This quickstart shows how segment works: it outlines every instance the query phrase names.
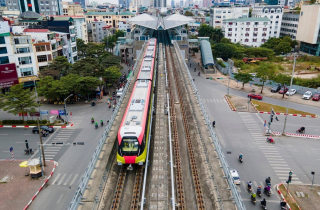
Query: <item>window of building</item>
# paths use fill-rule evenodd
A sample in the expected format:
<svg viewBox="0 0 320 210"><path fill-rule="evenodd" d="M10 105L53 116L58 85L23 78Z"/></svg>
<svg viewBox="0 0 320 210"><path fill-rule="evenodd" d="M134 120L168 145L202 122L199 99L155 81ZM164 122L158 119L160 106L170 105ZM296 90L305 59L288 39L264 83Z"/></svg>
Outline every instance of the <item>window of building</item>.
<svg viewBox="0 0 320 210"><path fill-rule="evenodd" d="M46 7L46 11L50 11L50 7Z"/></svg>
<svg viewBox="0 0 320 210"><path fill-rule="evenodd" d="M258 31L258 28L254 28L254 31Z"/></svg>
<svg viewBox="0 0 320 210"><path fill-rule="evenodd" d="M57 48L56 49L56 44L52 44L51 47L52 50L56 50Z"/></svg>
<svg viewBox="0 0 320 210"><path fill-rule="evenodd" d="M279 16L277 14L276 19L279 19Z"/></svg>
<svg viewBox="0 0 320 210"><path fill-rule="evenodd" d="M74 61L77 61L78 59L77 55L76 57L75 55L73 58Z"/></svg>
<svg viewBox="0 0 320 210"><path fill-rule="evenodd" d="M253 42L257 42L257 39L253 39Z"/></svg>
<svg viewBox="0 0 320 210"><path fill-rule="evenodd" d="M245 39L245 42L249 42L249 39Z"/></svg>
<svg viewBox="0 0 320 210"><path fill-rule="evenodd" d="M7 56L2 56L4 57L0 57L0 64L5 64L9 63L9 57Z"/></svg>
<svg viewBox="0 0 320 210"><path fill-rule="evenodd" d="M44 5L44 2L42 1L40 1L40 5Z"/></svg>
<svg viewBox="0 0 320 210"><path fill-rule="evenodd" d="M229 28L228 31L232 31L232 28Z"/></svg>
<svg viewBox="0 0 320 210"><path fill-rule="evenodd" d="M28 76L32 76L33 74L33 67L28 67L30 68L20 68L20 72L22 77Z"/></svg>
<svg viewBox="0 0 320 210"><path fill-rule="evenodd" d="M230 33L229 32L228 37L231 37L233 35Z"/></svg>
<svg viewBox="0 0 320 210"><path fill-rule="evenodd" d="M38 63L39 62L44 62L48 61L47 56L48 55L41 55L37 56Z"/></svg>
<svg viewBox="0 0 320 210"><path fill-rule="evenodd" d="M46 49L45 45L40 45L42 46L38 46L34 47L36 48L36 52L46 51Z"/></svg>
<svg viewBox="0 0 320 210"><path fill-rule="evenodd" d="M246 31L250 31L250 28L246 28Z"/></svg>
<svg viewBox="0 0 320 210"><path fill-rule="evenodd" d="M245 36L248 37L249 37L249 33L246 33Z"/></svg>
<svg viewBox="0 0 320 210"><path fill-rule="evenodd" d="M260 40L263 42L264 42L267 40L265 39Z"/></svg>
<svg viewBox="0 0 320 210"><path fill-rule="evenodd" d="M263 31L267 31L267 28L263 28Z"/></svg>
<svg viewBox="0 0 320 210"><path fill-rule="evenodd" d="M76 52L77 50L77 48L76 47L72 47L72 52Z"/></svg>
<svg viewBox="0 0 320 210"><path fill-rule="evenodd" d="M273 13L276 11L273 9L271 9L270 12Z"/></svg>
<svg viewBox="0 0 320 210"><path fill-rule="evenodd" d="M250 22L246 22L246 25L250 25Z"/></svg>
<svg viewBox="0 0 320 210"><path fill-rule="evenodd" d="M0 54L7 54L7 48L5 47L0 47Z"/></svg>
<svg viewBox="0 0 320 210"><path fill-rule="evenodd" d="M18 60L20 65L31 64L32 63L31 56L26 56L28 57L19 57Z"/></svg>
<svg viewBox="0 0 320 210"><path fill-rule="evenodd" d="M262 36L265 37L266 35L266 33L263 33Z"/></svg>
<svg viewBox="0 0 320 210"><path fill-rule="evenodd" d="M49 1L45 1L45 4L48 5L49 3Z"/></svg>
<svg viewBox="0 0 320 210"><path fill-rule="evenodd" d="M76 42L76 38L74 37L72 37L71 40L72 42Z"/></svg>

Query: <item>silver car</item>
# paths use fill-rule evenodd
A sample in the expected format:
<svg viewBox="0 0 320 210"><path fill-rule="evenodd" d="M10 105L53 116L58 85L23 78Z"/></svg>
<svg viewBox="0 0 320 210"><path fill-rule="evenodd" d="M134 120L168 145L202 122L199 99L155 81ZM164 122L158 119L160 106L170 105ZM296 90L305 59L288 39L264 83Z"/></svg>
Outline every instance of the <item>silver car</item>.
<svg viewBox="0 0 320 210"><path fill-rule="evenodd" d="M308 100L312 97L312 92L310 91L308 91L304 93L302 98Z"/></svg>

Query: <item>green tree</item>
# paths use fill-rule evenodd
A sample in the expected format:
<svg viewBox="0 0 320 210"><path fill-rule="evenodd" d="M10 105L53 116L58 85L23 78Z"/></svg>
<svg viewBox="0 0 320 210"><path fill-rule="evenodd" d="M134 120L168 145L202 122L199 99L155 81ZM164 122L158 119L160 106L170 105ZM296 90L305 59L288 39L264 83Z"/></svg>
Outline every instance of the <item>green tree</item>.
<svg viewBox="0 0 320 210"><path fill-rule="evenodd" d="M119 37L124 37L124 31L120 30L116 30L116 31L114 35L117 40Z"/></svg>
<svg viewBox="0 0 320 210"><path fill-rule="evenodd" d="M50 99L55 99L59 96L58 94L53 87L56 80L51 76L47 76L45 77L40 79L39 83L38 84L37 91L39 95L39 96L43 96L47 98L48 101L50 101Z"/></svg>
<svg viewBox="0 0 320 210"><path fill-rule="evenodd" d="M191 35L190 34L189 39L196 39L199 38L195 35Z"/></svg>
<svg viewBox="0 0 320 210"><path fill-rule="evenodd" d="M224 35L221 28L215 28L214 27L213 32L210 37L211 37L212 40L218 43L220 43L221 39L225 36Z"/></svg>
<svg viewBox="0 0 320 210"><path fill-rule="evenodd" d="M55 79L59 79L62 76L66 76L69 72L72 67L72 66L64 56L59 56L55 58L49 66L47 66L44 70L40 72L42 76L51 76Z"/></svg>
<svg viewBox="0 0 320 210"><path fill-rule="evenodd" d="M291 48L295 48L298 44L299 43L295 40L293 40L290 44Z"/></svg>
<svg viewBox="0 0 320 210"><path fill-rule="evenodd" d="M85 53L84 52L84 57L89 58L87 57L98 58L104 51L105 53L104 46L103 44L99 44L93 43L89 42L91 43L86 44Z"/></svg>
<svg viewBox="0 0 320 210"><path fill-rule="evenodd" d="M105 71L105 78L107 83L111 84L115 82L119 79L121 75L120 68L116 66L110 66L112 67L108 67Z"/></svg>
<svg viewBox="0 0 320 210"><path fill-rule="evenodd" d="M283 87L287 85L288 84L290 84L290 78L291 80L290 76L289 76L282 74L277 74L273 79L274 81L279 83L282 84ZM285 91L283 94L283 99L284 97Z"/></svg>
<svg viewBox="0 0 320 210"><path fill-rule="evenodd" d="M226 38L222 38L220 41L220 43L229 44L232 42L230 40Z"/></svg>
<svg viewBox="0 0 320 210"><path fill-rule="evenodd" d="M84 57L86 48L86 45L83 39L81 39L77 38L76 41L77 49L77 53L80 58Z"/></svg>
<svg viewBox="0 0 320 210"><path fill-rule="evenodd" d="M34 92L32 92L28 89L24 89L24 87L23 83L21 83L11 87L9 92L6 92L2 99L1 107L0 107L3 111L7 111L9 113L16 115L20 113L31 112L36 112L35 107L39 106L38 105L35 99ZM22 114L22 119L24 122L24 117Z"/></svg>
<svg viewBox="0 0 320 210"><path fill-rule="evenodd" d="M99 77L104 76L104 71L102 66L100 62L98 62L98 58L87 57L85 58L78 60L80 61L75 62L71 71L71 73L76 74L78 74L82 76L90 76Z"/></svg>
<svg viewBox="0 0 320 210"><path fill-rule="evenodd" d="M122 66L120 64L121 59L120 56L116 56L107 52L104 53L100 56L98 61L99 61L104 69L109 67L112 66L116 66L120 68L121 70L122 68Z"/></svg>
<svg viewBox="0 0 320 210"><path fill-rule="evenodd" d="M282 39L282 42L289 42L287 43L291 44L292 40L290 36L286 35L288 36L284 36Z"/></svg>
<svg viewBox="0 0 320 210"><path fill-rule="evenodd" d="M259 65L257 71L257 78L259 78L262 83L261 93L263 93L264 84L266 81L271 79L275 74L275 69L270 65L268 65L264 63L263 63Z"/></svg>
<svg viewBox="0 0 320 210"><path fill-rule="evenodd" d="M222 59L226 61L233 56L234 52L234 48L231 45L223 43L218 43L213 46L213 56L217 58L217 57L221 57Z"/></svg>
<svg viewBox="0 0 320 210"><path fill-rule="evenodd" d="M246 57L267 57L269 59L273 58L275 53L274 53L272 49L269 49L261 47L257 47L255 48L248 48L244 50L244 53Z"/></svg>
<svg viewBox="0 0 320 210"><path fill-rule="evenodd" d="M194 14L192 13L193 12L187 11L183 14L186 16L194 16Z"/></svg>
<svg viewBox="0 0 320 210"><path fill-rule="evenodd" d="M253 76L251 74L247 73L236 73L234 77L236 80L237 78L237 80L242 82L242 89L243 89L245 84L251 81L252 81Z"/></svg>
<svg viewBox="0 0 320 210"><path fill-rule="evenodd" d="M210 26L205 24L201 24L201 25L198 31L198 36L201 37L211 37L213 32L214 28Z"/></svg>
<svg viewBox="0 0 320 210"><path fill-rule="evenodd" d="M108 52L112 51L115 46L115 44L117 40L115 36L107 36L109 37L104 37L102 40L102 42L107 50Z"/></svg>
<svg viewBox="0 0 320 210"><path fill-rule="evenodd" d="M280 42L276 48L275 47L275 51L279 54L286 54L292 51L290 50L292 49L290 45L290 43L286 42Z"/></svg>

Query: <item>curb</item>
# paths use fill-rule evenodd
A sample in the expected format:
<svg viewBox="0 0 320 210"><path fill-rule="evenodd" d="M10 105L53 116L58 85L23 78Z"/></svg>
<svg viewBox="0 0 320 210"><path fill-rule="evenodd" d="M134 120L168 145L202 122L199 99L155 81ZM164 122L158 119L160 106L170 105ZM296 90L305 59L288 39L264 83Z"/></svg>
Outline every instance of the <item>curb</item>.
<svg viewBox="0 0 320 210"><path fill-rule="evenodd" d="M44 186L49 180L52 176L55 170L57 163L58 162L53 161L51 161L55 163L54 164L52 171L48 177L36 193L25 207L23 210L26 210L31 204L39 193L43 188Z"/></svg>
<svg viewBox="0 0 320 210"><path fill-rule="evenodd" d="M283 185L283 183L281 183L276 186L277 188L278 194L282 197L280 198L284 201L286 201L283 195L279 189L279 186ZM299 209L301 210L300 206L298 205L296 201L293 197L290 192L288 192L290 196L296 204ZM290 206L287 202L287 206L289 210L291 210ZM288 189L284 186L284 187L286 190Z"/></svg>
<svg viewBox="0 0 320 210"><path fill-rule="evenodd" d="M318 135L313 135L303 134L289 133L285 133L285 136L290 137L298 137L305 138L316 139L320 139L320 136ZM277 136L281 136L283 134L280 132L272 132L273 135Z"/></svg>
<svg viewBox="0 0 320 210"><path fill-rule="evenodd" d="M288 114L288 116L293 116L304 117L317 118L320 116L314 115L307 115L293 114ZM257 109L258 113L263 114L271 114L271 112L267 112L259 111ZM286 113L276 113L276 115L286 115Z"/></svg>
<svg viewBox="0 0 320 210"><path fill-rule="evenodd" d="M28 125L21 126L19 125L0 125L0 128L32 128L36 126L31 126L31 127ZM74 125L72 122L70 125L64 126L49 126L47 127L58 128L68 128L74 126Z"/></svg>
<svg viewBox="0 0 320 210"><path fill-rule="evenodd" d="M259 114L259 111L254 105L252 101L250 101L251 105L253 106L257 113L258 112Z"/></svg>
<svg viewBox="0 0 320 210"><path fill-rule="evenodd" d="M232 111L236 111L236 109L232 103L227 96L226 94L224 97L227 102L229 106Z"/></svg>

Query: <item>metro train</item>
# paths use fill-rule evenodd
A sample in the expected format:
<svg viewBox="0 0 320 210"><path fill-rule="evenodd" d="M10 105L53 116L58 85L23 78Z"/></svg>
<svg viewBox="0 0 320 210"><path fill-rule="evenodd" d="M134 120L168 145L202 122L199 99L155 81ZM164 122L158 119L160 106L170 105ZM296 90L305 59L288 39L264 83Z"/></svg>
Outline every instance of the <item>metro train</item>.
<svg viewBox="0 0 320 210"><path fill-rule="evenodd" d="M144 57L139 70L137 78L135 82L133 90L130 97L129 102L126 108L125 113L119 128L117 138L118 142L117 147L117 161L119 165L129 164L129 169L132 168L131 164L143 165L146 159L147 153L147 146L150 141L148 137L150 132L149 128L150 118L152 108L151 103L153 99L153 81L156 56L157 39L153 38L148 41L144 54Z"/></svg>

